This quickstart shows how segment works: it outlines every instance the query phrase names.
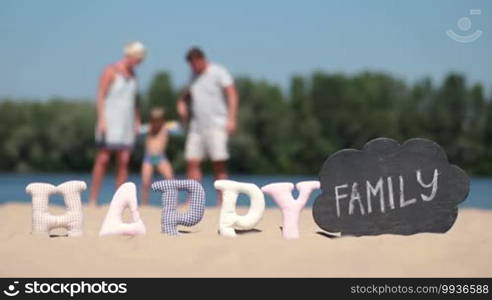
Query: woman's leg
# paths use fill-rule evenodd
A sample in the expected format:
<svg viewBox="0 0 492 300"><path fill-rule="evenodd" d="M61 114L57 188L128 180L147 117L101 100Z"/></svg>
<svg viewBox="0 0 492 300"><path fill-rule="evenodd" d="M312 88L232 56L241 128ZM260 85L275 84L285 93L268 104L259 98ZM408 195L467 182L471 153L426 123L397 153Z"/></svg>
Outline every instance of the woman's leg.
<svg viewBox="0 0 492 300"><path fill-rule="evenodd" d="M143 161L141 172L142 179L141 196L141 203L144 204L148 204L149 192L149 191L151 184L153 172L153 167L150 163L144 162Z"/></svg>
<svg viewBox="0 0 492 300"><path fill-rule="evenodd" d="M117 187L126 182L128 177L128 170L131 154L131 150L129 149L123 149L125 150L121 150L117 151L116 155L117 161L117 166L116 185Z"/></svg>
<svg viewBox="0 0 492 300"><path fill-rule="evenodd" d="M97 205L97 201L103 179L108 165L110 160L111 154L110 150L102 149L97 152L95 161L92 173L92 185L90 193L89 201L89 205Z"/></svg>

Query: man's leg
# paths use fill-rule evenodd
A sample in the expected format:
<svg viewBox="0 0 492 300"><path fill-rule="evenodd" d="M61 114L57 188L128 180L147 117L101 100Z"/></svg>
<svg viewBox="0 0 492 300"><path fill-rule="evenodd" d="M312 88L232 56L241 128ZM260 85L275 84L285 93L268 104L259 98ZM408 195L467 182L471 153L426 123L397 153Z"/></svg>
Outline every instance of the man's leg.
<svg viewBox="0 0 492 300"><path fill-rule="evenodd" d="M216 161L212 162L215 178L217 180L223 179L227 179L228 178L227 167L227 162L225 161Z"/></svg>
<svg viewBox="0 0 492 300"><path fill-rule="evenodd" d="M92 173L92 185L89 198L89 205L97 205L97 201L101 186L103 180L110 160L111 154L110 150L102 149L97 152L95 161Z"/></svg>
<svg viewBox="0 0 492 300"><path fill-rule="evenodd" d="M131 150L129 149L125 149L123 150L118 150L116 154L117 162L117 167L116 186L118 187L122 184L126 182L128 177L128 168L130 160L131 154Z"/></svg>
<svg viewBox="0 0 492 300"><path fill-rule="evenodd" d="M228 144L228 134L225 128L212 128L207 133L207 147L211 157L214 174L216 180L224 179L228 179L227 166L227 160L229 159ZM218 190L217 195L217 205L222 205L222 192Z"/></svg>
<svg viewBox="0 0 492 300"><path fill-rule="evenodd" d="M227 166L227 162L225 161L213 161L212 163L214 174L216 180L224 179L228 179ZM222 192L218 190L217 195L217 204L219 207L222 203Z"/></svg>
<svg viewBox="0 0 492 300"><path fill-rule="evenodd" d="M197 180L202 181L201 162L204 156L204 143L202 135L197 132L190 131L187 136L185 147L185 158L187 162L187 178Z"/></svg>
<svg viewBox="0 0 492 300"><path fill-rule="evenodd" d="M201 162L200 160L188 160L187 165L187 178L192 179L199 181L203 180L202 179Z"/></svg>
<svg viewBox="0 0 492 300"><path fill-rule="evenodd" d="M199 160L193 159L187 161L187 174L186 174L188 179L193 179L199 181L201 181L203 176L202 177L201 165L201 161ZM180 207L180 210L185 211L186 211L188 206L190 205L189 200L188 198L185 203Z"/></svg>

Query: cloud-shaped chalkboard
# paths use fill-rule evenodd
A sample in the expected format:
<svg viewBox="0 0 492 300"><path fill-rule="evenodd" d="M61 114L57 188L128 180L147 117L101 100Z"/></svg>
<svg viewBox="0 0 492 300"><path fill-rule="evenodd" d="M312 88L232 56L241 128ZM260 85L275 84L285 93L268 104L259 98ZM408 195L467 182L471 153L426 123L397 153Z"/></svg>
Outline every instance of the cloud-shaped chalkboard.
<svg viewBox="0 0 492 300"><path fill-rule="evenodd" d="M313 211L314 220L321 228L329 232L339 232L343 235L360 236L364 235L397 234L407 235L422 232L443 233L450 229L457 217L459 203L465 200L469 191L469 179L465 172L456 166L449 163L445 151L436 143L426 139L418 138L407 140L402 146L394 140L386 138L377 138L367 143L362 150L346 149L336 152L325 161L320 172L320 178L322 193L314 202Z"/></svg>

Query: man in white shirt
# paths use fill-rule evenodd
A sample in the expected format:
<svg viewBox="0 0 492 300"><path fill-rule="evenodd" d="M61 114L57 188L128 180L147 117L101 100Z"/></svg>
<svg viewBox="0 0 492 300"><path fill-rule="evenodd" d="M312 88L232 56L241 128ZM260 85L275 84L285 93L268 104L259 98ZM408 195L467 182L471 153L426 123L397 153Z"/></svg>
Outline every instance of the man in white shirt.
<svg viewBox="0 0 492 300"><path fill-rule="evenodd" d="M233 78L225 68L217 64L208 61L203 51L198 48L191 48L186 55L186 59L192 71L191 81L187 89L177 102L177 110L184 124L189 123L189 128L185 148L185 158L187 162L187 177L191 179L202 180L201 163L207 157L211 159L216 180L227 178L226 162L229 157L228 146L228 137L236 131L237 123L238 97Z"/></svg>

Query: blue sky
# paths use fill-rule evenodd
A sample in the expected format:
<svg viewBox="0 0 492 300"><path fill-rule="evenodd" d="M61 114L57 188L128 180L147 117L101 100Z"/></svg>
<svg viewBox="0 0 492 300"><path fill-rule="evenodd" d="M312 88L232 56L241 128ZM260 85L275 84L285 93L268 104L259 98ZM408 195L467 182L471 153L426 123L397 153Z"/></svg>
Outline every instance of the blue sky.
<svg viewBox="0 0 492 300"><path fill-rule="evenodd" d="M37 1L3 0L0 5L0 96L41 99L57 96L73 98L94 98L99 74L104 66L120 58L122 45L131 40L142 40L149 50L148 58L138 71L142 88L146 88L152 75L161 68L170 71L176 85L184 85L189 72L183 58L185 51L192 45L201 45L212 60L225 65L234 74L269 80L286 87L292 74L309 74L315 70L353 74L367 69L388 72L410 82L429 76L438 82L450 71L465 73L471 83L480 82L490 91L492 87L492 0L429 0L399 1L390 0L284 1L82 1ZM479 29L484 34L476 41L466 44L451 40L444 32L449 29L465 35ZM466 33L457 28L458 18L469 16L473 25ZM470 9L481 9L481 15L470 15Z"/></svg>

